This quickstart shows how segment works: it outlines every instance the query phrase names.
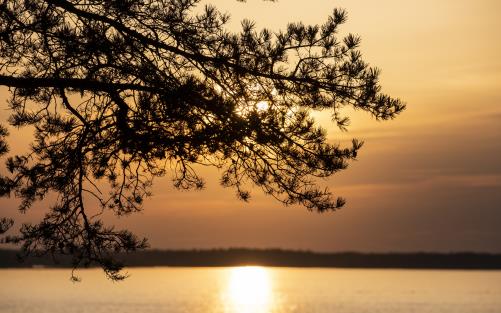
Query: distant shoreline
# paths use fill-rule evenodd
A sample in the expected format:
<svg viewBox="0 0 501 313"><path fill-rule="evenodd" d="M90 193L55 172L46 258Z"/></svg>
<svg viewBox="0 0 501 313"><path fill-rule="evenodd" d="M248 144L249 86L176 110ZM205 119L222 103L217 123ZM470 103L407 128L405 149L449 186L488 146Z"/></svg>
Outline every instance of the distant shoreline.
<svg viewBox="0 0 501 313"><path fill-rule="evenodd" d="M349 252L321 253L317 252L274 249L247 249L234 248L230 249L190 250L148 250L126 255L122 254L115 256L125 263L126 267L157 267L161 266L178 267L216 267L254 265L279 267L322 268L366 268L389 269L449 269L472 270L501 270L501 254L461 252L455 253L429 253L425 252L407 253L371 253ZM17 250L0 249L0 268L60 268L71 267L71 263L68 257L57 255L53 258L49 256L38 258L30 257L21 262L16 258Z"/></svg>

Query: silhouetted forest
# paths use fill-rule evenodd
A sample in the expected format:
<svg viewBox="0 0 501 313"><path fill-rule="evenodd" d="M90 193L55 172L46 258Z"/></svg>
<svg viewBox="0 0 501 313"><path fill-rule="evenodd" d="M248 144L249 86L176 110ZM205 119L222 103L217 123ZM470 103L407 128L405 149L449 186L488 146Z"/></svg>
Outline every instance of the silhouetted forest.
<svg viewBox="0 0 501 313"><path fill-rule="evenodd" d="M296 251L276 249L246 249L235 248L231 249L195 250L151 250L138 252L125 255L121 254L115 255L129 267L172 266L200 267L205 266L225 266L254 265L288 267L332 267L355 268L398 268L421 269L501 269L501 254L473 253L361 253L354 252L321 253L306 251ZM71 260L66 256L29 257L20 262L16 256L17 250L0 250L0 268L12 268L42 266L49 267L71 267Z"/></svg>

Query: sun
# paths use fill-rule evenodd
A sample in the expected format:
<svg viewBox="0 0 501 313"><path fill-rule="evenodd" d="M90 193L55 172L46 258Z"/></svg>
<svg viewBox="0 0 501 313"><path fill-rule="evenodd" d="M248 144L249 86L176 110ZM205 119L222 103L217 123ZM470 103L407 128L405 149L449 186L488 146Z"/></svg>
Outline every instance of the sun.
<svg viewBox="0 0 501 313"><path fill-rule="evenodd" d="M259 112L260 111L266 111L269 107L268 101L261 101L256 104L256 107Z"/></svg>

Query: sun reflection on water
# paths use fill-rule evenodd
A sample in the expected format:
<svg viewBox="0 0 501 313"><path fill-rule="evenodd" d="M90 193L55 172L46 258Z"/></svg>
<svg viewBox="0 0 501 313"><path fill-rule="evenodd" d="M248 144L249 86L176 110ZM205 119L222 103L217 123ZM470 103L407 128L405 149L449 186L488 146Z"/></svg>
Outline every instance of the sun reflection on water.
<svg viewBox="0 0 501 313"><path fill-rule="evenodd" d="M226 297L227 306L230 312L241 313L265 313L270 311L272 299L272 290L271 282L268 271L265 268L256 266L246 266L244 267L237 267L232 269L229 277L228 286Z"/></svg>

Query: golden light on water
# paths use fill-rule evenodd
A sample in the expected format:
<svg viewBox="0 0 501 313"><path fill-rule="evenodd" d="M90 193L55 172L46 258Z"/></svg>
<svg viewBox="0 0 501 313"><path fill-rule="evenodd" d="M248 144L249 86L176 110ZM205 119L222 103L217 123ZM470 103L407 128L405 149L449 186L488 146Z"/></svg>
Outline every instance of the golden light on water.
<svg viewBox="0 0 501 313"><path fill-rule="evenodd" d="M236 267L231 270L228 283L227 297L226 301L232 312L245 313L267 313L270 309L272 298L271 280L268 272L265 268L256 266L246 266L244 267Z"/></svg>

